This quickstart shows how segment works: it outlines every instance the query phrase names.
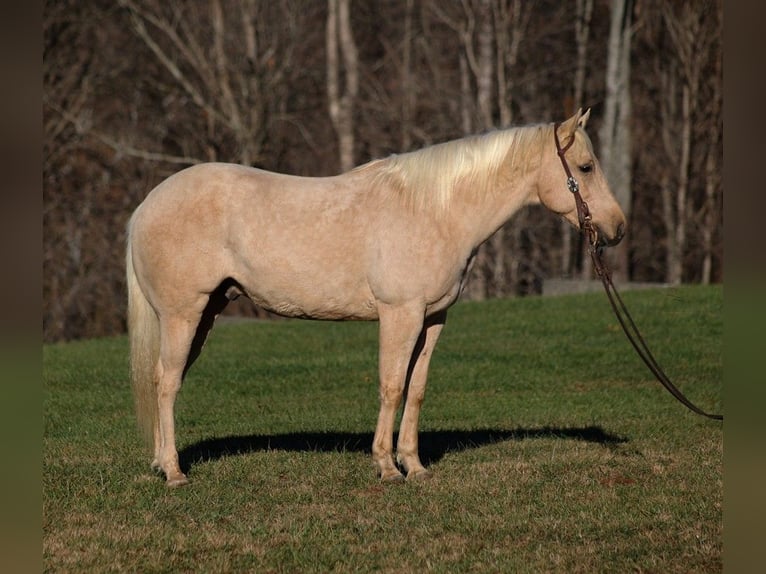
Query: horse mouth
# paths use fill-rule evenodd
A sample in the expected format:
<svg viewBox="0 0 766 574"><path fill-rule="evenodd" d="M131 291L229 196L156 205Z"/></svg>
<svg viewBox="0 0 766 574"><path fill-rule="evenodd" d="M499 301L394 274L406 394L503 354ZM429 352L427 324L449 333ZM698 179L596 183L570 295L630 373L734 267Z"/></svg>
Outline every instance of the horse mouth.
<svg viewBox="0 0 766 574"><path fill-rule="evenodd" d="M625 235L625 223L620 223L615 230L614 233L611 237L604 233L602 229L597 227L597 245L601 247L608 247L618 245Z"/></svg>

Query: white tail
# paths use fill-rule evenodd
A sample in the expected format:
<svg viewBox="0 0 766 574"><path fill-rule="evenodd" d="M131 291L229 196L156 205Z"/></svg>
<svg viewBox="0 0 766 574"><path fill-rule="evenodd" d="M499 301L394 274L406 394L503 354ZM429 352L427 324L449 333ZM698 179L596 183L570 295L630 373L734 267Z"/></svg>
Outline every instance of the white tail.
<svg viewBox="0 0 766 574"><path fill-rule="evenodd" d="M130 361L131 379L138 424L145 436L148 443L152 444L158 422L158 411L156 378L156 366L159 354L159 321L157 315L146 298L137 280L133 265L130 224L128 231L126 261L127 287L128 293L128 327L130 342Z"/></svg>

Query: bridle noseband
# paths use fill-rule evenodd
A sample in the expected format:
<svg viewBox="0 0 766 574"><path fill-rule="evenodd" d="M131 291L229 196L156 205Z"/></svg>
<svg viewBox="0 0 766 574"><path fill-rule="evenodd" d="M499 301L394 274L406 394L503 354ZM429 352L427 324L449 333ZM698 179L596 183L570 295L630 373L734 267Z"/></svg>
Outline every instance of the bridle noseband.
<svg viewBox="0 0 766 574"><path fill-rule="evenodd" d="M574 134L568 143L562 147L557 133L561 123L554 123L554 137L557 153L567 177L566 184L570 192L574 195L580 229L586 240L595 271L601 280L614 312L631 344L643 361L661 384L678 400L693 412L712 419L723 420L723 415L707 413L692 403L670 380L661 368L651 353L615 287L612 281L611 273L603 257L603 245L599 241L597 228L593 224L590 211L580 192L579 185L572 173L565 156L566 151L572 146L575 140Z"/></svg>

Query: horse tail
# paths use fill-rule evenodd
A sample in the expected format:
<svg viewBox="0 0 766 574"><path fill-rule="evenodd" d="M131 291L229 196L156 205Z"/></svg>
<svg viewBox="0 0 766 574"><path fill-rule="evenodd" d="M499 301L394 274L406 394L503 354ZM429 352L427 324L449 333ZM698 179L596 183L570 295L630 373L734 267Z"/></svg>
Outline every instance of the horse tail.
<svg viewBox="0 0 766 574"><path fill-rule="evenodd" d="M128 300L128 328L130 343L130 367L132 387L138 424L148 443L152 443L158 418L157 387L155 383L156 369L159 356L160 337L159 318L150 304L138 282L133 262L132 243L132 217L128 230L126 257L126 265Z"/></svg>

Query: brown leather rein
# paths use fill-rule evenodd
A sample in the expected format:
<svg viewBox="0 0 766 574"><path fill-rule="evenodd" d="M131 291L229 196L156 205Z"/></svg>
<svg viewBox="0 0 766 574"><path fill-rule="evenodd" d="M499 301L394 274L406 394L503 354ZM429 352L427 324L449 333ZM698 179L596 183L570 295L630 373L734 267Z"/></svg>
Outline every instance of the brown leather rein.
<svg viewBox="0 0 766 574"><path fill-rule="evenodd" d="M557 122L554 126L554 136L557 152L567 177L567 186L570 192L574 195L580 228L588 244L588 251L593 262L594 268L602 283L616 317L631 344L646 365L660 383L679 401L692 411L698 414L712 419L723 420L723 415L707 413L692 403L670 380L659 365L649 349L614 285L611 278L611 273L603 257L603 244L599 243L597 228L593 225L591 215L587 204L581 196L578 182L574 177L566 160L565 153L574 142L574 136L565 146L561 146L557 131L560 126Z"/></svg>

